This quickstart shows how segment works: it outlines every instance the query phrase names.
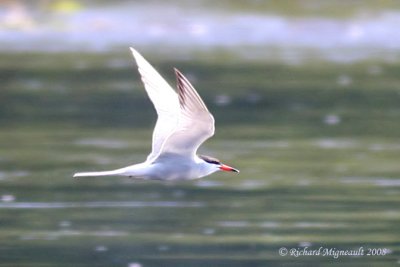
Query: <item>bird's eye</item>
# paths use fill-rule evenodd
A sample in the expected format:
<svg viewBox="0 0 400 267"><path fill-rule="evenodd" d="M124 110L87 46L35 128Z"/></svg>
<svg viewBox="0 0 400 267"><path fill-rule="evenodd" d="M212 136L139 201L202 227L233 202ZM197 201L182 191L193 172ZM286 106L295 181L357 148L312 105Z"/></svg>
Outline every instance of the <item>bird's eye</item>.
<svg viewBox="0 0 400 267"><path fill-rule="evenodd" d="M221 165L221 163L218 159L207 156L201 155L199 157L205 161L211 164L220 165Z"/></svg>

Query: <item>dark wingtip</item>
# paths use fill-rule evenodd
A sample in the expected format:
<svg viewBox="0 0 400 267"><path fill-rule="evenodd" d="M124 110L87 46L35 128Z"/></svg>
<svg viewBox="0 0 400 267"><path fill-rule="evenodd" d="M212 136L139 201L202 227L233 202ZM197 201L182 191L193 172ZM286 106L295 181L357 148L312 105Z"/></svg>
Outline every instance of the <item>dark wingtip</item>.
<svg viewBox="0 0 400 267"><path fill-rule="evenodd" d="M180 70L174 67L173 69L176 75L178 76L182 76L182 73L179 71Z"/></svg>

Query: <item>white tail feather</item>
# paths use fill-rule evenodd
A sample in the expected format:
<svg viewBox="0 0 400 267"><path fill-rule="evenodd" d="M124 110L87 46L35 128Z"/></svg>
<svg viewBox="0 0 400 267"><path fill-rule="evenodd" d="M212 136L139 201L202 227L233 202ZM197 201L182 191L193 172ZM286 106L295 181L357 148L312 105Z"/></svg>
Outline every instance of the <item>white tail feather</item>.
<svg viewBox="0 0 400 267"><path fill-rule="evenodd" d="M113 170L109 171L89 172L83 172L75 173L73 177L85 177L106 176L115 176L117 175L122 176L137 177L141 177L148 176L149 170L149 163L146 162L144 163L137 164L123 168Z"/></svg>
<svg viewBox="0 0 400 267"><path fill-rule="evenodd" d="M84 172L76 173L72 176L75 177L88 177L101 176L105 176L120 175L122 174L120 170L112 170L114 171L109 171L91 172Z"/></svg>

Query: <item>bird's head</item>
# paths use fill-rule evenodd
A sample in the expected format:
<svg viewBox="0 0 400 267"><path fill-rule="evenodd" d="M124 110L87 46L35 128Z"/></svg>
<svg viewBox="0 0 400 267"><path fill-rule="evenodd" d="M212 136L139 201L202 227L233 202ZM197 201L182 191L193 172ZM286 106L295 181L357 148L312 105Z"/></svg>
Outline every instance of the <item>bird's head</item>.
<svg viewBox="0 0 400 267"><path fill-rule="evenodd" d="M208 163L210 167L215 168L215 171L222 170L220 171L234 172L239 173L239 170L224 164L219 161L218 159L203 155L199 155L199 158L203 160L204 162Z"/></svg>

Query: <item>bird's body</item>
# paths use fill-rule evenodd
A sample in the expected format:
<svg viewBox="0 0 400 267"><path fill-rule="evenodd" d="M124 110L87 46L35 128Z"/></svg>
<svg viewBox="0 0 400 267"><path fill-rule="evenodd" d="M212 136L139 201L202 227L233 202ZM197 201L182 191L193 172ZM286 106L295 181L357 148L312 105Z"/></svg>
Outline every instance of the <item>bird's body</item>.
<svg viewBox="0 0 400 267"><path fill-rule="evenodd" d="M74 177L93 176L104 176L119 175L137 178L137 179L152 180L187 180L200 178L210 174L218 170L213 166L208 163L205 163L200 157L190 158L175 154L164 154L152 162L145 162L115 170L107 171L80 173L75 174Z"/></svg>
<svg viewBox="0 0 400 267"><path fill-rule="evenodd" d="M219 170L238 172L238 170L223 164L213 158L206 156L198 156L196 152L200 145L206 140L214 134L214 118L208 110L201 98L187 79L175 68L177 80L178 93L176 93L149 63L135 50L131 48L133 55L136 60L141 77L148 95L153 103L158 115L157 122L153 134L152 150L145 162L122 168L110 171L76 173L73 177L100 176L111 176L116 175L134 177L132 178L155 180L184 180L200 178L210 174Z"/></svg>

